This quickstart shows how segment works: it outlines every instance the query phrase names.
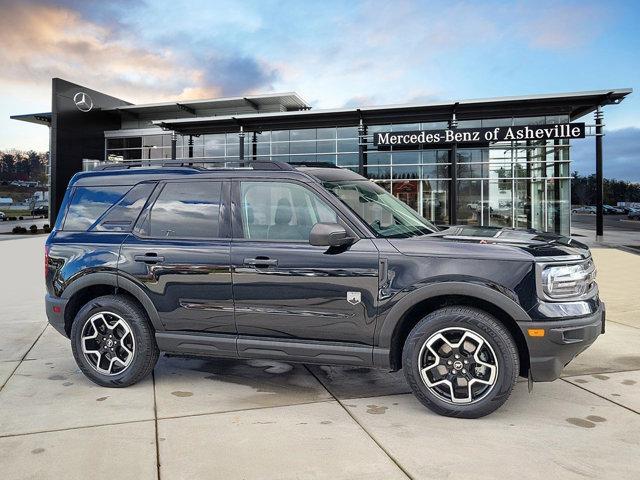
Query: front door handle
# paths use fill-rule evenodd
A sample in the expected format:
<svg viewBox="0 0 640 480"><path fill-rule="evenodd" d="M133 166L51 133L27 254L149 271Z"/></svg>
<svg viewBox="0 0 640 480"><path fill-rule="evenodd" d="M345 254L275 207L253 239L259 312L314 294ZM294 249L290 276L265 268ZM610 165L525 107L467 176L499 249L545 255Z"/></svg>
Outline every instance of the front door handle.
<svg viewBox="0 0 640 480"><path fill-rule="evenodd" d="M151 264L160 263L164 261L164 257L163 256L159 256L155 253L150 252L143 255L136 255L134 256L134 260L138 262L150 263Z"/></svg>
<svg viewBox="0 0 640 480"><path fill-rule="evenodd" d="M257 257L255 258L245 258L243 262L246 265L257 267L266 267L277 266L279 260L275 259L271 259L266 257Z"/></svg>

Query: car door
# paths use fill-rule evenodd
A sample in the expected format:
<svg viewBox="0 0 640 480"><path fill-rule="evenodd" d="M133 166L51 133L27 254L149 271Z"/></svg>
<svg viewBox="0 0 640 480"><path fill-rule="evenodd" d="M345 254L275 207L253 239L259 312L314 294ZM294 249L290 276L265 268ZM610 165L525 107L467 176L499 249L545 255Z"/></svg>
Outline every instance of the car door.
<svg viewBox="0 0 640 480"><path fill-rule="evenodd" d="M233 315L233 305L230 260L230 222L228 211L230 184L215 180L181 180L161 183L140 216L133 232L122 245L119 266L119 274L140 284L157 309L160 319L166 331L196 332L230 334L229 352L235 354L235 337L236 331Z"/></svg>
<svg viewBox="0 0 640 480"><path fill-rule="evenodd" d="M318 343L343 342L368 346L372 345L377 303L378 277L378 252L371 239L359 238L349 247L331 248L309 245L309 232L314 224L320 222L337 222L342 224L352 233L348 223L339 213L332 199L313 189L310 185L290 180L246 180L233 183L233 237L231 247L236 324L239 336L238 349L240 356L265 356L270 348L281 352L283 357L296 356L282 340L300 340Z"/></svg>

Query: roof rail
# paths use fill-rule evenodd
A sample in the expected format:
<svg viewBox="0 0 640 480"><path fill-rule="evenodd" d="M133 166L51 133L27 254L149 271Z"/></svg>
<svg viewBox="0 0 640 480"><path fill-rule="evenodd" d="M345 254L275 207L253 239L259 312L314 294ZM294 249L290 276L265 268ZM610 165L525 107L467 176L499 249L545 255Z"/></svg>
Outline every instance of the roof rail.
<svg viewBox="0 0 640 480"><path fill-rule="evenodd" d="M312 162L308 163L304 162L289 162L288 165L290 165L294 167L325 168L341 168L336 165L336 164L328 162Z"/></svg>
<svg viewBox="0 0 640 480"><path fill-rule="evenodd" d="M242 168L251 168L255 170L295 170L295 167L288 163L279 161L263 160L224 160L216 159L188 158L186 159L160 159L156 161L143 160L139 161L130 161L115 163L104 163L95 167L94 170L98 171L124 169L128 169L140 167L182 167L191 168L199 170L208 170L217 168L205 168L196 164L220 165L219 169Z"/></svg>

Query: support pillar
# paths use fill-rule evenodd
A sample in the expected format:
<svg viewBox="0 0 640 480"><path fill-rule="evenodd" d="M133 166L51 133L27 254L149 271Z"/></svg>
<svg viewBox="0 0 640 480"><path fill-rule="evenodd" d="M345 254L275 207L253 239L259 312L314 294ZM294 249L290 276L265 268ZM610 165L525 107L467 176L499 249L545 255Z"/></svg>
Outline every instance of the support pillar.
<svg viewBox="0 0 640 480"><path fill-rule="evenodd" d="M561 224L562 218L560 214L561 204L561 197L560 180L557 178L561 176L560 160L561 162L560 149L561 144L559 139L554 139L554 184L553 193L554 197L553 220L554 229L555 233L560 234L561 230Z"/></svg>
<svg viewBox="0 0 640 480"><path fill-rule="evenodd" d="M242 126L240 127L239 138L239 158L240 162L243 162L245 157L244 147L246 146L244 144L245 134Z"/></svg>
<svg viewBox="0 0 640 480"><path fill-rule="evenodd" d="M603 113L601 108L599 105L594 115L595 117L595 137L596 171L596 241L601 241L603 238L603 150L602 146L603 128Z"/></svg>
<svg viewBox="0 0 640 480"><path fill-rule="evenodd" d="M252 134L252 161L256 161L257 159L257 133L255 130Z"/></svg>
<svg viewBox="0 0 640 480"><path fill-rule="evenodd" d="M194 143L193 139L193 135L191 135L189 136L188 145L188 156L189 158L193 158L193 147Z"/></svg>
<svg viewBox="0 0 640 480"><path fill-rule="evenodd" d="M458 186L457 181L457 143L452 143L449 152L450 174L451 178L449 192L449 225L457 225L457 190ZM456 129L458 124L455 112L454 112L448 126L452 129Z"/></svg>
<svg viewBox="0 0 640 480"><path fill-rule="evenodd" d="M171 159L174 160L177 158L177 136L175 131L172 131L171 136Z"/></svg>
<svg viewBox="0 0 640 480"><path fill-rule="evenodd" d="M367 163L367 147L366 143L367 127L363 123L362 118L358 127L358 173L363 176L367 177L367 171L366 167Z"/></svg>

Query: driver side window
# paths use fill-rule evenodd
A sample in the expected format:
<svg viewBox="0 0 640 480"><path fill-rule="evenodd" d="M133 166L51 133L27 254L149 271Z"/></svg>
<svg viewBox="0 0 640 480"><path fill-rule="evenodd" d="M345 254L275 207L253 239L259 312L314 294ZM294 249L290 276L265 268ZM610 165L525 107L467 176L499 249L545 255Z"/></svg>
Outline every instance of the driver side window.
<svg viewBox="0 0 640 480"><path fill-rule="evenodd" d="M245 239L293 242L308 242L310 230L317 222L338 222L336 212L314 193L301 185L287 182L241 182L241 210L243 231Z"/></svg>

